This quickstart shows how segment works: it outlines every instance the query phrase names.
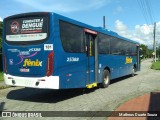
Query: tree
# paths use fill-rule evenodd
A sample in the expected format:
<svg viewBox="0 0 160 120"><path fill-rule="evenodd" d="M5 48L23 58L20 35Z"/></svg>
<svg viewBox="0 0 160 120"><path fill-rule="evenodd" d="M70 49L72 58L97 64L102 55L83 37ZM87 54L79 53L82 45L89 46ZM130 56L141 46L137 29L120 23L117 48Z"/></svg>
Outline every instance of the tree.
<svg viewBox="0 0 160 120"><path fill-rule="evenodd" d="M2 22L0 22L0 54L2 50Z"/></svg>
<svg viewBox="0 0 160 120"><path fill-rule="evenodd" d="M148 49L148 46L147 46L143 44L142 45L141 43L140 48L142 48L141 54L144 56L141 58L151 58L152 56L153 50Z"/></svg>
<svg viewBox="0 0 160 120"><path fill-rule="evenodd" d="M156 53L158 58L160 57L160 43L159 46L158 45Z"/></svg>
<svg viewBox="0 0 160 120"><path fill-rule="evenodd" d="M1 55L2 51L2 22L0 22L0 66L2 66L2 53ZM2 71L2 67L0 67L0 71Z"/></svg>

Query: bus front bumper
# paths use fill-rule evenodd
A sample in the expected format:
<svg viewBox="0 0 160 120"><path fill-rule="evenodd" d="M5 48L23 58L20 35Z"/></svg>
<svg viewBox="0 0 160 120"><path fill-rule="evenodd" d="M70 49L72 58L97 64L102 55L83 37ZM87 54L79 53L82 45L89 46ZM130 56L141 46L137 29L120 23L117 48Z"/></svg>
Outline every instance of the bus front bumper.
<svg viewBox="0 0 160 120"><path fill-rule="evenodd" d="M46 77L48 76L42 77L22 77L14 76L7 74L4 73L4 77L5 83L6 85L17 86L28 87L35 88L50 89L59 89L59 76L52 76Z"/></svg>

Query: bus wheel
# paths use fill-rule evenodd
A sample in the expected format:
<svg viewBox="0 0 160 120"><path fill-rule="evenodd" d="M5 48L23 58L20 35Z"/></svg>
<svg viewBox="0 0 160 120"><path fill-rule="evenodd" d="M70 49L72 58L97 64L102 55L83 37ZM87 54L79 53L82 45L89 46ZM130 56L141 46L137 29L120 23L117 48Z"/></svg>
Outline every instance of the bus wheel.
<svg viewBox="0 0 160 120"><path fill-rule="evenodd" d="M102 84L103 89L104 88L107 88L109 86L110 82L110 74L108 70L104 70L103 72L102 81L103 79Z"/></svg>
<svg viewBox="0 0 160 120"><path fill-rule="evenodd" d="M135 75L135 67L133 65L131 76L134 77Z"/></svg>

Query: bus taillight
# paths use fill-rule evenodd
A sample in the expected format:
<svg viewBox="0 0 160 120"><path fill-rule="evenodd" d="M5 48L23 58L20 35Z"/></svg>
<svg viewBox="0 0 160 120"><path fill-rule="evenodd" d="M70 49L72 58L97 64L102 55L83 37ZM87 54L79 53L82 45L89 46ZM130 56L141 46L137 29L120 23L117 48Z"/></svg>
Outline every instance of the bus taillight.
<svg viewBox="0 0 160 120"><path fill-rule="evenodd" d="M7 66L6 59L6 55L3 56L4 66L4 71L7 75L8 70L7 72Z"/></svg>
<svg viewBox="0 0 160 120"><path fill-rule="evenodd" d="M53 51L48 54L47 64L46 68L47 66L46 71L46 75L48 76L52 75L53 71L54 66L53 68L54 60L54 52Z"/></svg>

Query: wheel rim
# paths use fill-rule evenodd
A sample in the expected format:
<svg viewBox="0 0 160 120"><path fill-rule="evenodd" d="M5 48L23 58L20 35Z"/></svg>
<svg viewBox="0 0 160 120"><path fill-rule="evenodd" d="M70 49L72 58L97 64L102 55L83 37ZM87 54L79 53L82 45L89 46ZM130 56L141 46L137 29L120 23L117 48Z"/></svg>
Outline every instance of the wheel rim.
<svg viewBox="0 0 160 120"><path fill-rule="evenodd" d="M108 84L109 80L109 77L107 75L104 79L104 83L107 84Z"/></svg>
<svg viewBox="0 0 160 120"><path fill-rule="evenodd" d="M135 73L135 69L133 67L132 71L132 75L136 74Z"/></svg>

